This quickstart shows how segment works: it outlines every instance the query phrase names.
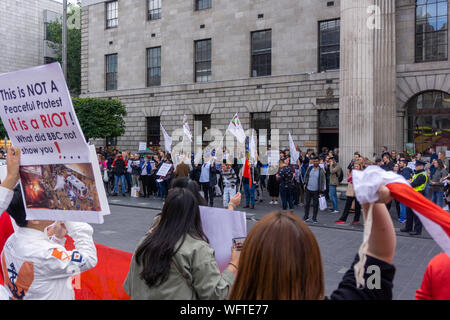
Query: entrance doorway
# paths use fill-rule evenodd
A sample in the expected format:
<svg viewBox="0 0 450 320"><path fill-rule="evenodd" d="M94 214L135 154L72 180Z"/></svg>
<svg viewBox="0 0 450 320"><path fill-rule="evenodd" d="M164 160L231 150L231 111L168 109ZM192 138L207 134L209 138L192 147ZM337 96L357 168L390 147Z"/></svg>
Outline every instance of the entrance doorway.
<svg viewBox="0 0 450 320"><path fill-rule="evenodd" d="M326 147L329 151L339 147L339 109L332 109L330 110L319 110L319 131L318 129L319 137L319 155L322 151L322 148Z"/></svg>

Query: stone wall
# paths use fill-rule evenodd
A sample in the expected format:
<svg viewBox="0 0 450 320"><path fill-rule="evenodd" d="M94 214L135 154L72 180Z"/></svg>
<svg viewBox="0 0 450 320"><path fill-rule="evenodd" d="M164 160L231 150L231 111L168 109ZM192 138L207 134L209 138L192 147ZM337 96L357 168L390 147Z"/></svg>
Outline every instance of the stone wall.
<svg viewBox="0 0 450 320"><path fill-rule="evenodd" d="M29 0L25 1L7 0L0 0L0 33L2 46L0 52L0 73L10 72L43 64L44 62L44 10L48 10L61 13L62 15L62 4L53 0Z"/></svg>
<svg viewBox="0 0 450 320"><path fill-rule="evenodd" d="M188 116L189 123L192 133L194 126L194 114L211 114L211 126L225 132L234 114L238 113L245 130L250 128L250 112L271 112L271 129L280 129L280 147L288 147L288 135L290 131L294 140L302 149L311 148L316 149L318 142L318 109L338 109L338 103L323 103L327 98L327 90L332 89L331 95L335 98L339 96L338 83L338 72L329 72L319 74L273 77L235 81L216 82L202 85L203 93L199 93L199 85L179 86L169 86L156 89L152 88L137 90L114 91L114 96L107 92L88 95L92 97L111 97L120 99L126 106L128 114L126 118L126 134L118 139L119 148L124 149L137 150L139 142L147 140L146 131L146 117L155 116L161 116L161 123L170 136L176 128L181 128L184 114ZM94 141L97 146L104 145L103 141ZM256 88L261 83L261 89Z"/></svg>

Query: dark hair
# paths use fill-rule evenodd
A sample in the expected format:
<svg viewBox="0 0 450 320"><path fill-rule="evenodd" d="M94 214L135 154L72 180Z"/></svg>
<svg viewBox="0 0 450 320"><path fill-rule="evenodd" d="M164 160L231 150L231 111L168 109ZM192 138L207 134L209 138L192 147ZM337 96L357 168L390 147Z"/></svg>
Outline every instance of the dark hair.
<svg viewBox="0 0 450 320"><path fill-rule="evenodd" d="M163 207L160 220L152 232L148 234L136 251L135 258L137 264L144 266L140 275L149 287L156 286L167 280L170 270L173 257L183 244L187 234L195 238L209 242L203 231L201 222L199 206L197 199L189 189L185 188L175 188L168 191L168 195ZM178 247L175 246L179 243Z"/></svg>
<svg viewBox="0 0 450 320"><path fill-rule="evenodd" d="M173 189L178 188L186 188L192 192L193 194L197 199L199 206L206 206L208 205L205 199L201 196L200 191L200 187L196 181L192 180L187 177L181 177L173 180L171 184L171 188Z"/></svg>
<svg viewBox="0 0 450 320"><path fill-rule="evenodd" d="M439 169L443 169L444 168L444 164L442 160L440 159L436 159L437 163L438 163Z"/></svg>
<svg viewBox="0 0 450 320"><path fill-rule="evenodd" d="M7 210L6 210L11 217L15 220L16 224L20 227L27 227L28 223L26 219L26 215L25 208L23 203L23 199L21 190L20 185L19 185L14 188L14 194L9 206L8 206Z"/></svg>

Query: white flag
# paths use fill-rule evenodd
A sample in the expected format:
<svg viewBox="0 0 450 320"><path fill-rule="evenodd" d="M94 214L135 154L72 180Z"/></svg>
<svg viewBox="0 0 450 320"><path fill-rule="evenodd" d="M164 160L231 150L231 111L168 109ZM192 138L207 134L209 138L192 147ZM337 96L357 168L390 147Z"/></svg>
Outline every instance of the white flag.
<svg viewBox="0 0 450 320"><path fill-rule="evenodd" d="M249 147L250 159L252 163L256 163L257 159L257 154L256 143L253 130L252 129L252 134L251 138L249 142Z"/></svg>
<svg viewBox="0 0 450 320"><path fill-rule="evenodd" d="M191 142L192 142L192 136L187 119L187 117L188 116L184 115L183 126L184 132Z"/></svg>
<svg viewBox="0 0 450 320"><path fill-rule="evenodd" d="M172 139L167 133L161 123L161 129L163 133L164 137L164 141L165 147L166 152L171 153Z"/></svg>
<svg viewBox="0 0 450 320"><path fill-rule="evenodd" d="M228 129L237 139L241 144L245 142L245 138L246 138L245 132L242 126L237 113L236 113L230 123Z"/></svg>
<svg viewBox="0 0 450 320"><path fill-rule="evenodd" d="M293 140L291 135L289 132L289 140L290 150L291 160L291 164L296 164L296 163L299 158L299 151L297 151Z"/></svg>

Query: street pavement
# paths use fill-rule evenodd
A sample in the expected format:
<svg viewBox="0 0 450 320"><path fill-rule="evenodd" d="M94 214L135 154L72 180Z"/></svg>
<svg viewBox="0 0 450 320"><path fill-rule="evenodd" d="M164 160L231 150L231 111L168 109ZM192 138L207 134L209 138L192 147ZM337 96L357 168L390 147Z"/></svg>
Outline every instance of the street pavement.
<svg viewBox="0 0 450 320"><path fill-rule="evenodd" d="M108 198L111 210L111 215L105 217L105 222L101 225L94 225L94 240L99 243L129 252L134 252L139 240L144 236L156 214L160 212L163 204L161 200L153 198L134 198L118 196ZM363 226L339 225L333 224L341 215L319 211L318 224L308 223L317 239L321 250L325 279L325 294L330 295L332 291L336 289L343 275L350 266L363 239ZM415 292L420 286L428 262L436 255L442 251L424 230L421 237L413 237L398 231L403 225L394 220L397 236L397 248L394 263L396 270L393 293L396 300L407 300L414 299ZM246 203L243 195L241 204L236 210L247 212L247 230L250 231L254 224L266 214L272 211L281 209L281 204L271 206L266 196L262 203L257 203L255 209L243 209L242 205ZM293 210L296 215L303 218L304 210L300 205ZM221 207L223 198L216 198L214 202L216 207ZM391 210L391 215L396 218L395 206ZM339 208L343 208L345 201L339 200ZM348 222L354 221L351 213L348 218Z"/></svg>

